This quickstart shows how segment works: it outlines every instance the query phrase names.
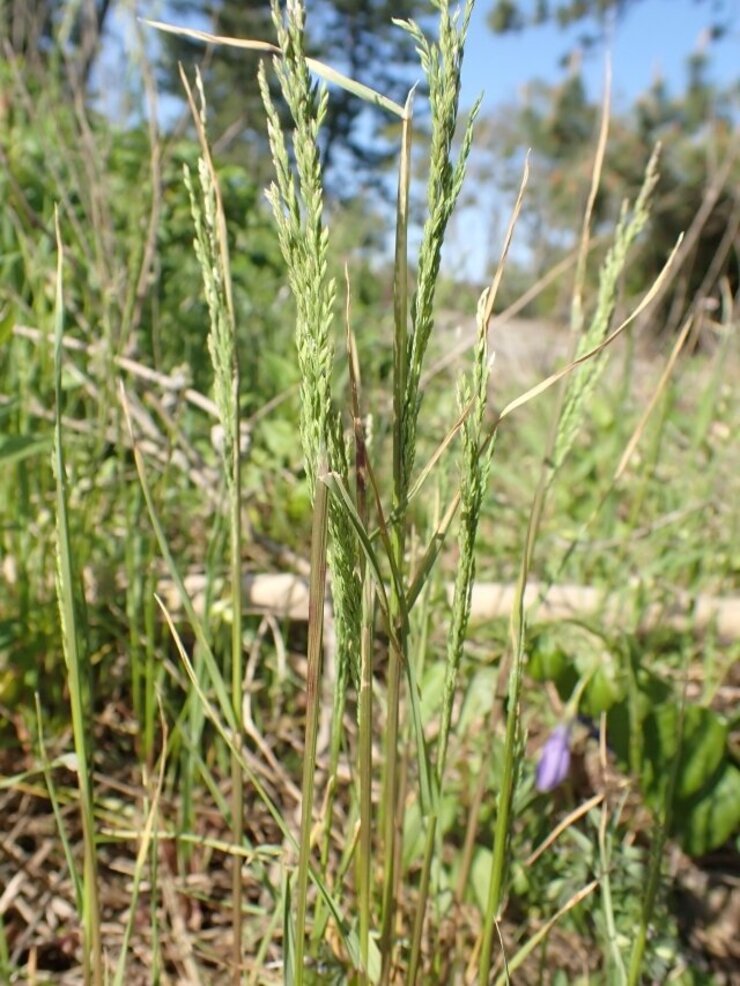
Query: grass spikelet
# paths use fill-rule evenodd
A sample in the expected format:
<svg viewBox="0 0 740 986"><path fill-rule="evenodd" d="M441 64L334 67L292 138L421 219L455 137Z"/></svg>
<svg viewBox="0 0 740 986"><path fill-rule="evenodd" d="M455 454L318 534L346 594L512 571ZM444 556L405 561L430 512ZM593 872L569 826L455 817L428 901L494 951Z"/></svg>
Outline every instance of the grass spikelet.
<svg viewBox="0 0 740 986"><path fill-rule="evenodd" d="M412 332L408 340L406 400L404 414L405 484L409 483L415 455L416 429L420 403L419 383L424 359L434 323L434 302L446 229L460 192L472 143L473 127L480 103L475 104L467 120L457 160L452 160L452 146L457 126L462 62L466 36L474 1L467 0L462 13L451 14L449 1L441 0L437 5L439 12L439 41L431 42L413 21L397 22L414 37L428 86L432 120L429 173L427 183L427 217L425 221L419 255L416 292L412 304Z"/></svg>
<svg viewBox="0 0 740 986"><path fill-rule="evenodd" d="M598 346L608 335L616 304L619 281L625 269L628 253L648 221L650 197L658 178L657 166L659 153L659 146L650 158L641 190L631 213L624 203L613 243L601 269L596 307L589 326L580 338L575 355L576 360ZM582 422L583 412L605 366L606 350L595 358L584 363L571 375L565 396L553 453L553 467L556 472L563 463L572 446Z"/></svg>

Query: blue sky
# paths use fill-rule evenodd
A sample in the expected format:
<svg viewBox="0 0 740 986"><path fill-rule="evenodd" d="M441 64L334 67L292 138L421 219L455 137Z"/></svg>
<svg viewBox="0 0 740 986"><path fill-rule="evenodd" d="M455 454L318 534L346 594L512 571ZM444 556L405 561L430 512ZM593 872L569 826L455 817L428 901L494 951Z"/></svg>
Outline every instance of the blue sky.
<svg viewBox="0 0 740 986"><path fill-rule="evenodd" d="M612 47L614 105L617 110L627 106L650 85L656 73L660 72L672 90L680 90L685 80L686 59L697 47L711 16L711 4L685 0L643 0L630 8L617 24ZM481 90L485 92L484 107L493 108L503 102L513 102L524 83L538 77L552 81L563 76L558 61L582 31L582 26L566 32L552 25L528 29L520 34L494 35L486 26L486 16L492 5L490 0L478 0L471 22L463 74L463 101L469 105ZM732 34L712 48L712 75L718 81L737 79L740 72L740 10ZM601 94L603 75L603 53L594 52L583 60L584 75L592 95Z"/></svg>

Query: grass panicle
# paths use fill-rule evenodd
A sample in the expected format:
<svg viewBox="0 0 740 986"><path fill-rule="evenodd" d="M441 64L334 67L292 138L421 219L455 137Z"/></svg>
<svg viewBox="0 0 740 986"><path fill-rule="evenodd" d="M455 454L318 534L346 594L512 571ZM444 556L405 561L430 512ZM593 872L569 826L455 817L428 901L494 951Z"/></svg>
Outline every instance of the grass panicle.
<svg viewBox="0 0 740 986"><path fill-rule="evenodd" d="M230 533L231 639L231 704L238 737L242 734L243 644L242 633L242 528L239 373L237 350L237 332L232 294L229 255L225 220L218 183L206 136L206 103L200 75L196 79L200 102L200 112L196 108L192 92L183 74L187 94L200 139L201 153L198 163L199 195L195 190L191 174L186 166L184 175L190 198L195 233L194 246L201 270L210 319L208 346L214 372L214 395L223 434L222 451L223 467L229 502ZM242 945L242 883L241 860L238 854L232 859L233 979L235 984L241 983ZM244 789L242 772L237 758L232 753L231 764L232 796L232 835L235 846L241 848L244 828Z"/></svg>
<svg viewBox="0 0 740 986"><path fill-rule="evenodd" d="M468 405L472 407L464 422L462 432L462 449L459 485L461 506L458 539L459 562L456 575L448 642L440 730L437 748L437 773L440 784L445 766L453 703L457 688L457 678L469 621L472 589L476 570L476 544L481 513L486 493L495 443L484 444L486 413L491 365L489 360L487 319L488 295L487 290L480 299L477 316L477 341L474 353L472 379L461 378L458 390L458 407L461 413Z"/></svg>
<svg viewBox="0 0 740 986"><path fill-rule="evenodd" d="M468 117L457 158L453 161L453 141L457 130L462 62L467 31L474 4L473 0L466 0L462 13L451 14L449 0L441 0L437 5L439 12L439 39L435 42L430 41L414 21L398 22L415 40L428 87L432 119L427 188L427 212L419 253L416 289L412 304L412 331L408 340L406 395L404 411L404 480L408 488L415 456L417 423L420 404L419 386L424 359L434 324L434 302L446 229L460 193L472 144L474 122L480 105L478 100Z"/></svg>
<svg viewBox="0 0 740 986"><path fill-rule="evenodd" d="M406 530L405 515L407 500L405 433L404 421L408 374L408 232L411 154L413 131L413 93L409 93L406 104L406 113L402 125L396 209L393 290L394 325L393 350L393 432L392 457L393 465L392 520L386 550L392 573L390 606L385 618L391 642L388 657L388 674L381 802L379 816L383 854L383 882L380 925L380 947L383 958L382 983L389 981L392 958L392 930L395 914L397 858L400 853L398 806L399 802L399 738L400 692L403 666L408 667L407 638L408 620L404 584Z"/></svg>
<svg viewBox="0 0 740 986"><path fill-rule="evenodd" d="M343 446L337 447L336 411L331 392L334 346L331 333L334 317L335 283L327 273L328 232L323 223L323 191L319 148L317 142L318 132L326 112L328 96L326 88L314 86L309 74L303 49L304 12L301 5L290 4L286 25L278 4L273 2L272 11L282 56L274 60L274 69L294 122L291 147L296 173L294 177L287 143L268 86L263 66L260 72L260 86L267 116L269 141L276 166L276 180L268 191L296 307L296 343L301 379L301 438L312 490L315 486L320 449L326 446L331 468L342 466Z"/></svg>
<svg viewBox="0 0 740 986"><path fill-rule="evenodd" d="M310 486L315 493L317 463L321 448L326 450L329 469L348 479L348 457L340 416L332 397L333 337L335 282L328 274L329 235L323 221L323 190L320 155L317 140L329 96L325 88L312 84L303 47L305 13L301 4L289 4L286 21L275 1L272 10L282 57L274 59L274 67L295 124L291 144L297 177L293 173L287 143L268 87L264 67L260 67L259 82L267 117L269 139L277 176L268 193L296 307L296 344L301 383L301 438ZM360 585L357 573L358 553L354 533L343 512L331 504L329 518L329 555L339 657L338 680L341 687L351 671L356 682L359 670L358 640L361 615Z"/></svg>
<svg viewBox="0 0 740 986"><path fill-rule="evenodd" d="M628 253L648 221L650 197L658 179L657 169L659 148L656 148L648 164L640 193L630 214L625 202L613 242L601 269L596 307L588 328L580 337L576 351L576 359L592 350L608 335L616 306L618 286L626 266ZM605 364L606 351L577 369L570 378L559 420L553 455L554 472L561 467L583 422L584 409L595 388Z"/></svg>
<svg viewBox="0 0 740 986"><path fill-rule="evenodd" d="M268 193L296 307L296 346L301 377L301 436L306 467L314 498L325 496L317 487L319 455L327 457L326 472L335 472L346 484L349 480L348 454L341 419L332 396L332 378L334 354L335 282L328 274L329 235L323 220L323 187L318 135L327 107L327 88L312 83L304 48L305 14L302 4L289 4L285 18L277 2L273 2L272 13L281 54L273 63L281 90L294 122L290 153L266 79L264 68L260 67L259 82L268 122L268 134L277 176ZM362 606L357 539L347 515L332 498L328 505L328 556L331 572L338 657L334 687L331 748L338 751L346 689L349 678L359 683ZM296 945L300 963L295 975L302 977L303 939L301 926ZM299 914L305 913L305 886L299 897ZM317 709L309 706L307 712L309 725ZM311 802L307 799L303 810L311 817ZM318 692L311 699L319 702Z"/></svg>

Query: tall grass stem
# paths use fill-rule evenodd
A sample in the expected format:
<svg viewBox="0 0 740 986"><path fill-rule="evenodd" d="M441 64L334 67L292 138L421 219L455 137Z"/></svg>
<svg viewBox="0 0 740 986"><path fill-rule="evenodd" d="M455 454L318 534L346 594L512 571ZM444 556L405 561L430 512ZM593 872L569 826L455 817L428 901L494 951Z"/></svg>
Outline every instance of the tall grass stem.
<svg viewBox="0 0 740 986"><path fill-rule="evenodd" d="M407 100L403 121L397 197L394 278L393 468L392 522L390 531L391 549L396 577L392 582L389 617L394 640L389 647L387 701L381 822L383 834L383 884L381 938L381 953L383 957L382 983L386 983L390 976L394 914L395 861L397 853L398 737L401 670L407 658L406 649L407 614L402 586L405 561L405 538L407 489L404 453L404 412L408 366L407 320L408 316L408 232L411 148L413 130L412 99L412 93Z"/></svg>
<svg viewBox="0 0 740 986"><path fill-rule="evenodd" d="M56 560L57 564L56 585L70 702L83 835L83 971L86 984L103 986L104 976L98 888L98 872L93 793L91 781L91 741L88 721L91 705L89 664L80 647L81 632L77 622L76 581L67 507L67 481L62 432L62 344L64 324L63 251L58 211L55 209L55 223L57 258L54 324L54 375L55 403L53 465L56 482Z"/></svg>
<svg viewBox="0 0 740 986"><path fill-rule="evenodd" d="M295 971L295 986L302 986L304 979L304 961L307 896L313 817L313 803L318 726L321 700L320 685L323 645L324 610L326 589L327 563L328 489L320 480L316 486L313 513L311 550L311 569L309 589L309 607L306 697L306 719L302 787L301 818L296 894ZM326 470L326 459L319 463L319 477Z"/></svg>

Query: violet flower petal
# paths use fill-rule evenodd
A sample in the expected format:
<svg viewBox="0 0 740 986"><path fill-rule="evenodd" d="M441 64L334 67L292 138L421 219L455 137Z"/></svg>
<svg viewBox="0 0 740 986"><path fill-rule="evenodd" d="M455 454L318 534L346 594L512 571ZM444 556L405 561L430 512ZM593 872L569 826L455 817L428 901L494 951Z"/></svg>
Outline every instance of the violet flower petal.
<svg viewBox="0 0 740 986"><path fill-rule="evenodd" d="M567 776L570 764L570 725L560 724L552 732L546 741L542 749L536 771L536 786L537 790L544 793L552 790L560 784Z"/></svg>

